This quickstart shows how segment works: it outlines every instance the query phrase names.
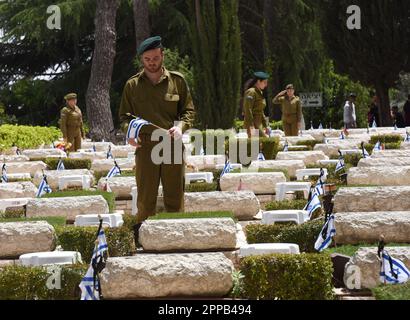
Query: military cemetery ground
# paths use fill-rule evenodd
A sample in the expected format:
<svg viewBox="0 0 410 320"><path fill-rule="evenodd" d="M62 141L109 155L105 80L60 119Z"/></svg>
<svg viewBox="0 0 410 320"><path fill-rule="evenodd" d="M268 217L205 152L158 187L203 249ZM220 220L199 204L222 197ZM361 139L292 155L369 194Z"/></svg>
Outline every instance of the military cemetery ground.
<svg viewBox="0 0 410 320"><path fill-rule="evenodd" d="M380 280L381 263L378 255L382 239L384 251L410 269L410 144L406 129L373 128L368 130L350 129L346 137L334 129L314 129L301 132L298 137L286 138L279 129L261 141L259 155L246 166L228 161L224 154L214 155L203 140L203 150L195 150L191 137L187 133L183 138L186 153L185 194L185 210L179 213L164 213L162 185L158 192L157 213L142 224L135 242L133 227L138 216L136 204L137 189L134 172L135 148L119 144L85 141L79 152L67 153L57 148L59 135L53 134L20 149L11 146L1 148L2 178L0 185L0 299L79 300L81 295L80 286L91 263L98 229L103 231L108 251L107 263L98 275L103 299L154 299L171 298L210 299L323 300L398 299L409 298L410 284L385 284L395 279ZM242 139L239 132L231 131L230 138ZM121 168L116 174L110 174L115 167ZM114 156L107 158L109 148ZM403 269L393 267L397 274Z"/></svg>

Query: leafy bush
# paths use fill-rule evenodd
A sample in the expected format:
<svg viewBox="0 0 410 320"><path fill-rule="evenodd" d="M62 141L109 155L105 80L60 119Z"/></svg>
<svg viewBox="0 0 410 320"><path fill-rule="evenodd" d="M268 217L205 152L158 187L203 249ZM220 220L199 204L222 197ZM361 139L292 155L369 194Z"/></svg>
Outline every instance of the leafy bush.
<svg viewBox="0 0 410 320"><path fill-rule="evenodd" d="M46 194L42 197L46 198L50 198L69 197L94 196L98 196L99 195L103 196L106 201L107 201L109 208L109 212L113 213L115 210L115 194L113 193L101 191L81 190L77 191L64 191L54 192L47 194Z"/></svg>
<svg viewBox="0 0 410 320"><path fill-rule="evenodd" d="M295 255L276 254L272 255L254 256L242 259L240 269L242 275L243 273L243 298L270 300L280 299L283 300L328 300L333 299L333 287L332 283L333 265L329 256L324 254L307 254Z"/></svg>
<svg viewBox="0 0 410 320"><path fill-rule="evenodd" d="M298 244L301 251L304 252L316 252L314 245L322 229L324 223L321 218L316 220L313 220L300 225L283 225L279 224L269 225L248 225L246 228L246 234L248 243L289 243Z"/></svg>
<svg viewBox="0 0 410 320"><path fill-rule="evenodd" d="M0 269L0 300L79 300L81 295L78 287L88 268L88 265L74 265L70 266L62 266L61 275L61 289L49 290L46 285L47 281L51 274L46 268L40 267L7 266Z"/></svg>
<svg viewBox="0 0 410 320"><path fill-rule="evenodd" d="M400 143L404 140L403 139L400 134L391 134L387 135L380 135L372 136L370 142L370 144L376 145L375 144L380 141L382 143L388 144L392 143L395 144Z"/></svg>
<svg viewBox="0 0 410 320"><path fill-rule="evenodd" d="M259 141L259 152L263 153L266 160L275 160L276 156L279 151L279 138L275 137L276 138L259 138L258 143ZM237 152L236 156L238 161L240 161L239 152L239 147L243 148L243 139L234 139L229 142L230 143L226 142L226 149L229 153L230 144L236 145ZM253 139L248 139L246 148L247 152L247 156L250 157L251 155L251 146L254 141ZM247 166L251 163L241 163L245 166ZM250 160L254 161L258 159L257 158Z"/></svg>
<svg viewBox="0 0 410 320"><path fill-rule="evenodd" d="M8 150L15 145L22 149L36 148L44 144L50 144L54 141L60 138L62 134L59 129L52 127L36 127L28 126L6 125L2 125L0 128L0 151Z"/></svg>
<svg viewBox="0 0 410 320"><path fill-rule="evenodd" d="M65 251L77 251L81 253L83 261L90 264L96 238L97 227L80 227L68 226L60 227L55 227L57 235L57 244L62 246ZM125 227L119 228L107 228L105 229L110 257L115 257L128 256L132 255L135 251L134 235L129 229Z"/></svg>
<svg viewBox="0 0 410 320"><path fill-rule="evenodd" d="M351 166L352 167L357 167L357 166L359 162L363 157L362 153L358 153L354 154L348 154L344 155L345 165L347 164Z"/></svg>
<svg viewBox="0 0 410 320"><path fill-rule="evenodd" d="M392 285L383 285L372 289L372 292L376 299L377 300L409 300L410 298L410 282L408 282L404 284Z"/></svg>
<svg viewBox="0 0 410 320"><path fill-rule="evenodd" d="M215 182L213 183L193 183L185 186L185 192L210 192L217 191L217 183Z"/></svg>
<svg viewBox="0 0 410 320"><path fill-rule="evenodd" d="M78 159L64 158L66 159L62 159L65 169L69 170L72 169L91 169L91 164L92 164L91 160L87 159ZM59 159L51 158L46 158L45 161L46 165L47 165L49 170L57 170L57 166L59 162Z"/></svg>

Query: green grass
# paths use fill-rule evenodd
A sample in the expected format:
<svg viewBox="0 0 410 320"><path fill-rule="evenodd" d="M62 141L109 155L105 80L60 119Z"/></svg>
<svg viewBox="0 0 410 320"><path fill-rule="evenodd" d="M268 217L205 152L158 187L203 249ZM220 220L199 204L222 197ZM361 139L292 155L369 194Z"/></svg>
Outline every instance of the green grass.
<svg viewBox="0 0 410 320"><path fill-rule="evenodd" d="M159 220L180 219L194 219L215 218L230 218L236 221L236 219L233 213L231 212L224 212L220 211L222 212L205 212L183 213L159 213L156 215L149 218L148 220Z"/></svg>
<svg viewBox="0 0 410 320"><path fill-rule="evenodd" d="M79 191L64 191L54 192L45 195L42 197L47 198L72 197L91 196L96 196L100 195L104 197L104 198L107 202L109 207L109 212L112 213L115 211L115 197L114 193L112 193L101 191L77 190Z"/></svg>
<svg viewBox="0 0 410 320"><path fill-rule="evenodd" d="M66 219L63 217L43 217L29 218L25 218L21 217L23 218L0 218L0 223L3 222L23 222L42 221L46 221L54 227L58 226L62 226L66 225Z"/></svg>
<svg viewBox="0 0 410 320"><path fill-rule="evenodd" d="M341 254L352 257L361 247L376 247L377 249L378 244L370 244L362 243L364 244L350 245L343 245L327 249L323 252L330 254L335 253ZM400 243L401 244L393 243L389 243L386 247L387 251L389 247L404 247L409 246L410 248L410 244L406 244Z"/></svg>
<svg viewBox="0 0 410 320"><path fill-rule="evenodd" d="M410 300L410 282L407 282L407 283L399 285L385 285L372 289L372 292L376 299L377 300Z"/></svg>
<svg viewBox="0 0 410 320"><path fill-rule="evenodd" d="M212 192L217 191L217 184L216 182L210 183L206 183L198 182L196 183L192 183L188 185L185 186L185 192Z"/></svg>

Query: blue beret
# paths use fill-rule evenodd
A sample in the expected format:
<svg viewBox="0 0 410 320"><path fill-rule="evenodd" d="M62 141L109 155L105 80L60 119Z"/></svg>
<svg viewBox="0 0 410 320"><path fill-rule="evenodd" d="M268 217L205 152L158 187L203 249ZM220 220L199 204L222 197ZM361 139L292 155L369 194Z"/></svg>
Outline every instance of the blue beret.
<svg viewBox="0 0 410 320"><path fill-rule="evenodd" d="M149 50L160 48L163 48L162 42L162 38L159 36L154 36L156 37L151 37L143 41L140 45L137 51L137 54L140 55Z"/></svg>
<svg viewBox="0 0 410 320"><path fill-rule="evenodd" d="M254 76L256 79L265 80L269 79L269 75L267 73L263 72L256 72L255 71Z"/></svg>

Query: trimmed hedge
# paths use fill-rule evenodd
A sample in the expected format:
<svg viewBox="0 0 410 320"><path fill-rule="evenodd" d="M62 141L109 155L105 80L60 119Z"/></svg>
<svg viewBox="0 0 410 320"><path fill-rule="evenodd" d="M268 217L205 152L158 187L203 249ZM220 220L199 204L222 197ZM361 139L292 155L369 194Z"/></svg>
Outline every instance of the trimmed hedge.
<svg viewBox="0 0 410 320"><path fill-rule="evenodd" d="M185 192L212 192L217 191L217 183L215 182L211 183L193 183L185 186Z"/></svg>
<svg viewBox="0 0 410 320"><path fill-rule="evenodd" d="M382 143L388 144L393 143L393 144L400 143L404 140L403 139L400 134L391 134L387 135L380 135L372 136L370 141L371 142L369 143L374 145L379 141Z"/></svg>
<svg viewBox="0 0 410 320"><path fill-rule="evenodd" d="M93 174L95 178L97 183L102 178L107 176L109 172L110 171L94 171ZM122 170L122 172L120 176L118 177L135 177L135 171L133 170Z"/></svg>
<svg viewBox="0 0 410 320"><path fill-rule="evenodd" d="M396 150L401 148L401 142L396 142L398 143L386 143L384 144L385 150ZM370 154L372 153L375 146L375 144L365 144L365 146L364 146L368 153Z"/></svg>
<svg viewBox="0 0 410 320"><path fill-rule="evenodd" d="M410 282L408 282L404 284L392 285L383 285L372 289L372 292L376 299L377 300L410 300Z"/></svg>
<svg viewBox="0 0 410 320"><path fill-rule="evenodd" d="M295 255L275 254L273 255L268 255L247 257L241 260L240 270L243 276L243 297L251 299L274 300L278 299L283 300L329 300L334 299L332 282L333 266L329 255L321 254L307 254Z"/></svg>
<svg viewBox="0 0 410 320"><path fill-rule="evenodd" d="M310 252L312 253L317 252L314 247L315 242L323 227L323 219L316 219L300 225L284 225L280 224L268 225L252 224L247 226L245 230L248 243L291 243L298 244L301 252Z"/></svg>
<svg viewBox="0 0 410 320"><path fill-rule="evenodd" d="M225 150L226 142L229 138L234 138L234 133L230 130L224 130L221 129L217 130L207 130L199 132L191 132L191 141L193 142L198 139L202 139L202 146L206 154L210 155L225 154ZM213 150L207 150L207 141L211 141L209 140L213 140ZM200 149L198 150L193 150L193 154L199 155ZM219 139L221 141L220 147L217 145ZM222 148L222 150L218 150L218 147Z"/></svg>
<svg viewBox="0 0 410 320"><path fill-rule="evenodd" d="M66 225L66 221L65 217L38 217L34 218L14 217L9 217L1 215L0 216L0 222L24 222L41 221L45 221L49 223L51 225L55 227L58 226L64 226Z"/></svg>
<svg viewBox="0 0 410 320"><path fill-rule="evenodd" d="M82 259L85 263L90 263L96 238L97 227L78 227L70 226L58 227L55 228L57 236L57 245L61 245L65 251L77 251L81 253ZM129 256L136 252L133 232L124 226L120 228L108 228L104 229L106 234L110 258L111 257Z"/></svg>
<svg viewBox="0 0 410 320"><path fill-rule="evenodd" d="M223 211L219 212L211 212L177 213L159 213L156 215L148 218L148 220L159 220L180 219L190 219L213 218L230 218L237 222L237 219L232 212L226 212ZM129 214L124 214L123 217L124 223L123 227L133 232L133 227L137 222L137 217Z"/></svg>
<svg viewBox="0 0 410 320"><path fill-rule="evenodd" d="M49 290L46 285L48 279L51 275L46 268L40 267L6 266L0 269L0 300L80 300L81 292L78 286L88 269L88 265L73 265L71 266L62 266L61 273L61 289Z"/></svg>
<svg viewBox="0 0 410 320"><path fill-rule="evenodd" d="M296 146L302 146L304 145L308 147L310 149L308 150L313 150L316 145L320 143L322 143L316 140L302 140L297 142L296 141Z"/></svg>
<svg viewBox="0 0 410 320"><path fill-rule="evenodd" d="M303 199L304 200L293 200L277 201L273 201L266 204L266 211L285 210L303 210L307 203L307 200Z"/></svg>
<svg viewBox="0 0 410 320"><path fill-rule="evenodd" d="M17 146L21 149L25 149L36 148L44 144L50 144L54 141L60 138L62 135L60 130L54 127L41 127L10 125L0 125L0 151L9 150L13 145Z"/></svg>
<svg viewBox="0 0 410 320"><path fill-rule="evenodd" d="M92 161L88 159L78 159L64 158L66 159L62 159L64 164L65 169L69 170L76 169L91 169ZM57 166L59 162L59 159L53 158L46 158L45 161L46 165L47 165L49 170L57 170Z"/></svg>
<svg viewBox="0 0 410 320"><path fill-rule="evenodd" d="M96 196L100 195L104 197L104 198L107 202L109 207L109 212L112 213L115 211L115 194L113 193L101 191L81 190L77 190L79 191L64 191L54 192L47 194L42 197L47 198L69 197L91 196Z"/></svg>
<svg viewBox="0 0 410 320"><path fill-rule="evenodd" d="M283 125L282 121L271 121L269 124L270 127L274 130L282 130L283 132ZM234 127L237 132L241 131L239 130L244 130L244 121L240 120L235 120L235 122Z"/></svg>

